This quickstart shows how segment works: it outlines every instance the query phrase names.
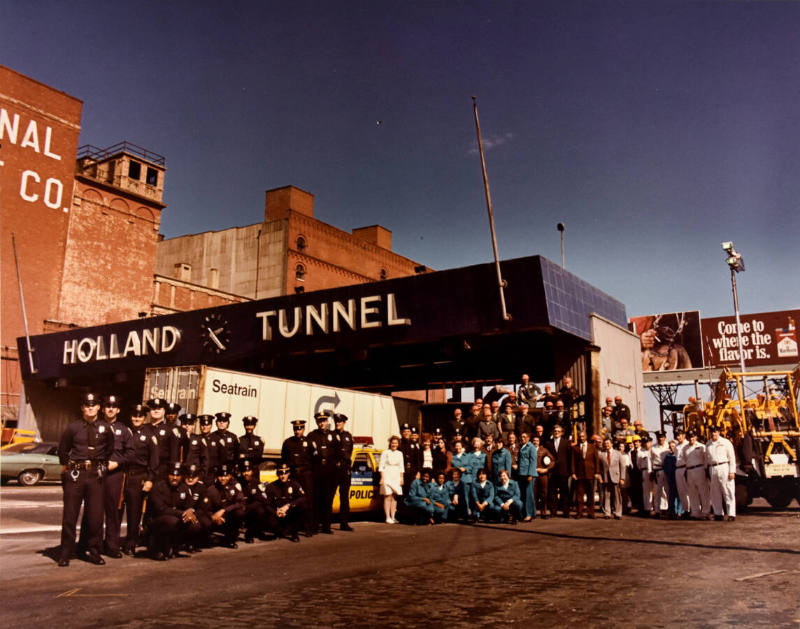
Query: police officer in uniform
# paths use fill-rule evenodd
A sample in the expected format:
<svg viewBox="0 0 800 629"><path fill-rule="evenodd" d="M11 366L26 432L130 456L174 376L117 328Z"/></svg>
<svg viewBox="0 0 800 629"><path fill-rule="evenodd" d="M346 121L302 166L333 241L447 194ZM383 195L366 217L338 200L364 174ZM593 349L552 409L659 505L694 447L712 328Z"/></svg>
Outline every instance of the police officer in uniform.
<svg viewBox="0 0 800 629"><path fill-rule="evenodd" d="M129 410L130 415L133 452L129 461L125 490L125 498L127 525L127 535L122 550L125 554L133 555L138 542L139 531L143 513L144 500L149 493L158 474L158 447L153 426L145 423L145 418L148 413L148 408L141 404L135 404Z"/></svg>
<svg viewBox="0 0 800 629"><path fill-rule="evenodd" d="M178 427L168 425L165 420L165 414L167 403L163 398L153 398L146 403L150 416L150 422L154 429L158 446L159 458L159 477L165 479L172 463L178 461L179 455L179 443L180 433Z"/></svg>
<svg viewBox="0 0 800 629"><path fill-rule="evenodd" d="M349 418L345 415L340 413L334 413L335 434L338 445L336 459L336 491L338 488L340 504L339 514L340 518L340 530L347 531L354 531L349 524L350 507L349 496L351 484L351 465L353 446L353 439L351 433L345 430L345 424Z"/></svg>
<svg viewBox="0 0 800 629"><path fill-rule="evenodd" d="M198 418L202 438L205 439L207 456L205 466L201 467L201 471L204 475L204 481L207 486L213 485L216 479L215 470L218 466L226 461L227 451L222 437L218 435L216 431L212 433L212 427L214 420L214 416L209 414L203 414L198 416Z"/></svg>
<svg viewBox="0 0 800 629"><path fill-rule="evenodd" d="M184 481L191 495L192 501L192 507L197 518L198 524L197 528L190 529L187 539L186 550L191 553L201 552L201 545L207 545L209 533L212 527L212 522L208 513L201 508L205 494L206 487L201 477L201 469L193 464L183 466L183 475Z"/></svg>
<svg viewBox="0 0 800 629"><path fill-rule="evenodd" d="M179 420L181 431L181 436L179 442L179 460L183 466L195 465L202 474L207 469L208 459L208 446L205 437L201 434L199 435L195 433L194 428L198 418L195 414L188 413L180 415Z"/></svg>
<svg viewBox="0 0 800 629"><path fill-rule="evenodd" d="M105 536L104 545L104 553L113 558L118 558L122 557L120 538L122 511L124 496L124 486L126 482L128 465L134 455L133 440L133 435L130 429L121 422L117 421L120 410L120 400L118 396L110 395L103 398L101 409L105 420L111 427L114 437L114 444L113 451L109 459L108 470L104 483Z"/></svg>
<svg viewBox="0 0 800 629"><path fill-rule="evenodd" d="M235 434L228 430L231 414L226 412L219 412L215 414L216 420L217 430L213 433L222 443L225 450L225 457L222 462L228 463L232 466L236 465L239 459L239 441Z"/></svg>
<svg viewBox="0 0 800 629"><path fill-rule="evenodd" d="M261 437L253 433L258 420L255 416L245 416L242 420L246 433L239 438L239 454L240 460L247 459L256 471L263 458L263 453L265 445Z"/></svg>
<svg viewBox="0 0 800 629"><path fill-rule="evenodd" d="M59 443L59 456L62 467L63 511L60 555L58 566L67 567L74 551L77 520L82 503L87 513L87 527L88 561L100 565L105 563L100 554L104 507L104 479L109 459L113 452L114 440L111 428L105 421L99 418L100 400L95 393L87 393L82 396L81 405L82 419L71 422L63 433Z"/></svg>
<svg viewBox="0 0 800 629"><path fill-rule="evenodd" d="M403 455L405 467L404 476L404 493L408 496L408 491L412 482L417 478L421 465L421 451L418 442L413 440L411 427L408 423L404 423L401 427L401 439L399 448Z"/></svg>
<svg viewBox="0 0 800 629"><path fill-rule="evenodd" d="M282 462L277 469L278 479L266 486L262 485L264 498L266 498L267 526L276 536L282 536L294 542L299 542L297 531L307 518L307 498L299 482L292 478L289 466L286 462Z"/></svg>
<svg viewBox="0 0 800 629"><path fill-rule="evenodd" d="M245 513L244 496L233 477L233 467L224 463L217 467L215 483L207 489L203 498L202 508L210 516L213 528L223 532L223 543L226 547L234 549L238 547L236 542Z"/></svg>
<svg viewBox="0 0 800 629"><path fill-rule="evenodd" d="M307 516L305 520L305 531L307 538L317 533L317 523L314 518L313 507L313 479L311 454L312 450L311 441L304 435L306 420L291 420L294 435L286 439L282 445L281 460L289 466L292 477L302 486L307 502Z"/></svg>
<svg viewBox="0 0 800 629"><path fill-rule="evenodd" d="M153 514L149 527L150 531L150 549L153 559L162 561L177 555L179 547L185 543L190 533L196 533L200 526L193 504L192 492L182 479L183 471L179 462L174 462L169 472L167 481L159 480L153 489L151 498Z"/></svg>
<svg viewBox="0 0 800 629"><path fill-rule="evenodd" d="M313 485L313 505L314 517L322 533L332 534L331 523L332 504L336 486L336 476L337 446L333 433L327 428L330 415L328 411L316 413L315 418L318 428L309 434L309 440L311 444Z"/></svg>
<svg viewBox="0 0 800 629"><path fill-rule="evenodd" d="M166 404L165 409L165 421L170 427L175 428L179 428L179 414L182 408L179 404L172 402Z"/></svg>
<svg viewBox="0 0 800 629"><path fill-rule="evenodd" d="M250 459L244 458L239 461L239 481L245 500L245 514L244 518L245 528L245 543L253 543L255 538L261 536L265 527L266 515L265 504L263 499L256 467L251 463Z"/></svg>

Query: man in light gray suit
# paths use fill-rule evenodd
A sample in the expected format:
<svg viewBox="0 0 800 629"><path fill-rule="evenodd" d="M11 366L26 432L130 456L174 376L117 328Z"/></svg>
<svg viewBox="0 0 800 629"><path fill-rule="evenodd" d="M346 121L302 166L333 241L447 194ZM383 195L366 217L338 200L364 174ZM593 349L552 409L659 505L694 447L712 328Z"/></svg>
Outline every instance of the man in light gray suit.
<svg viewBox="0 0 800 629"><path fill-rule="evenodd" d="M603 442L602 451L599 455L600 463L601 493L600 498L603 512L605 519L610 519L612 511L612 498L613 500L613 516L616 520L622 517L622 506L620 484L625 477L625 463L624 458L619 451L613 448L611 439L606 438Z"/></svg>

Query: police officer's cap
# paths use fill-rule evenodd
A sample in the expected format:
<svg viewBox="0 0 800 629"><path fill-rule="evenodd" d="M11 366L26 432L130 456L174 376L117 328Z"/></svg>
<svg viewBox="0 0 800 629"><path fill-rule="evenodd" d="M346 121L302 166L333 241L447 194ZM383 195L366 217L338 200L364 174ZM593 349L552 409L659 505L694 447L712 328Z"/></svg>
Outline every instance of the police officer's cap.
<svg viewBox="0 0 800 629"><path fill-rule="evenodd" d="M165 414L169 415L178 414L182 408L179 404L173 402L166 404L165 409Z"/></svg>
<svg viewBox="0 0 800 629"><path fill-rule="evenodd" d="M281 462L276 468L276 472L287 471L291 470L290 469L289 465L285 462Z"/></svg>
<svg viewBox="0 0 800 629"><path fill-rule="evenodd" d="M194 478L200 476L200 471L199 467L195 464L188 465L184 465L182 469L184 476L188 478Z"/></svg>
<svg viewBox="0 0 800 629"><path fill-rule="evenodd" d="M190 413L186 413L179 416L179 423L182 425L190 425L194 424L197 418L195 414Z"/></svg>
<svg viewBox="0 0 800 629"><path fill-rule="evenodd" d="M710 428L711 432L721 432L721 427L718 425L712 425Z"/></svg>
<svg viewBox="0 0 800 629"><path fill-rule="evenodd" d="M337 423L343 422L347 422L349 418L345 415L341 413L337 413L335 414L334 415L334 421Z"/></svg>
<svg viewBox="0 0 800 629"><path fill-rule="evenodd" d="M103 398L102 403L103 408L120 408L121 401L119 396L113 395L108 395Z"/></svg>
<svg viewBox="0 0 800 629"><path fill-rule="evenodd" d="M214 420L214 416L209 414L201 414L198 418L201 426L207 426L212 425Z"/></svg>
<svg viewBox="0 0 800 629"><path fill-rule="evenodd" d="M131 405L130 410L130 416L143 416L147 414L149 409L145 404L138 403Z"/></svg>
<svg viewBox="0 0 800 629"><path fill-rule="evenodd" d="M150 410L153 410L162 408L166 408L167 404L165 400L161 398L154 398L147 401L146 404Z"/></svg>
<svg viewBox="0 0 800 629"><path fill-rule="evenodd" d="M658 438L666 437L666 432L662 431L657 431L654 435Z"/></svg>
<svg viewBox="0 0 800 629"><path fill-rule="evenodd" d="M239 468L240 472L245 473L243 472L254 470L254 467L252 463L249 459L243 459L239 461Z"/></svg>
<svg viewBox="0 0 800 629"><path fill-rule="evenodd" d="M417 428L416 426L412 426L410 429L412 434L417 434L418 432Z"/></svg>
<svg viewBox="0 0 800 629"><path fill-rule="evenodd" d="M400 426L401 431L410 430L411 430L411 426L407 423L405 423Z"/></svg>
<svg viewBox="0 0 800 629"><path fill-rule="evenodd" d="M182 475L182 464L176 461L171 464L169 470L169 475L178 476Z"/></svg>
<svg viewBox="0 0 800 629"><path fill-rule="evenodd" d="M697 435L697 433L693 430L691 429L686 432L686 436L690 438L691 437L696 437Z"/></svg>
<svg viewBox="0 0 800 629"><path fill-rule="evenodd" d="M297 419L296 420L292 420L290 423L295 429L298 428L304 427L306 424L306 420Z"/></svg>
<svg viewBox="0 0 800 629"><path fill-rule="evenodd" d="M321 420L327 419L331 416L329 411L322 411L315 413L314 418L314 419L319 422Z"/></svg>
<svg viewBox="0 0 800 629"><path fill-rule="evenodd" d="M223 463L216 467L216 476L222 476L231 474L232 472L231 466L227 464Z"/></svg>
<svg viewBox="0 0 800 629"><path fill-rule="evenodd" d="M436 437L440 437L442 436L442 432L440 427L439 429L438 427L434 430L433 435Z"/></svg>
<svg viewBox="0 0 800 629"><path fill-rule="evenodd" d="M230 420L231 414L227 412L219 412L215 414L217 422L229 422Z"/></svg>
<svg viewBox="0 0 800 629"><path fill-rule="evenodd" d="M100 399L96 394L91 392L87 392L82 395L81 400L81 406L89 406L100 405Z"/></svg>
<svg viewBox="0 0 800 629"><path fill-rule="evenodd" d="M681 428L677 428L674 432L675 436L681 435L682 434L686 434L686 432L685 430Z"/></svg>
<svg viewBox="0 0 800 629"><path fill-rule="evenodd" d="M254 416L245 416L242 420L244 426L253 426L257 424L258 420L259 419Z"/></svg>

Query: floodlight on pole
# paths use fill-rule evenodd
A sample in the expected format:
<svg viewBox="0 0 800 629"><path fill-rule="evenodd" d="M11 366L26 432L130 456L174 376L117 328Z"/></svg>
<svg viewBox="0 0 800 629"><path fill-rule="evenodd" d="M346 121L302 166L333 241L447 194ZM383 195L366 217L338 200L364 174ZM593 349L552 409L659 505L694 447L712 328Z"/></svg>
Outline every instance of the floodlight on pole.
<svg viewBox="0 0 800 629"><path fill-rule="evenodd" d="M742 342L741 324L740 319L736 278L736 273L744 272L745 268L742 256L735 250L732 242L727 241L720 244L727 255L725 262L730 267L732 289L738 342L740 369L742 373L745 373L745 369L744 350Z"/></svg>
<svg viewBox="0 0 800 629"><path fill-rule="evenodd" d="M562 221L557 224L557 229L560 233L561 245L561 261L562 271L565 267L565 245L564 241L565 231L565 225Z"/></svg>

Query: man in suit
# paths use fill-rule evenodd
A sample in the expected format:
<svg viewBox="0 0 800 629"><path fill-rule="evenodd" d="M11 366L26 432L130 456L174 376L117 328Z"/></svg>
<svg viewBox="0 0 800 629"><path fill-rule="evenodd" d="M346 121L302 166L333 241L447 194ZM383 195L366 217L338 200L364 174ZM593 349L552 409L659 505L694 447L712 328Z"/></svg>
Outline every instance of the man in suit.
<svg viewBox="0 0 800 629"><path fill-rule="evenodd" d="M536 470L538 475L535 481L534 492L536 505L540 510L540 516L543 520L548 518L548 492L550 472L555 465L555 459L551 452L541 443L539 436L535 435L531 441L537 452Z"/></svg>
<svg viewBox="0 0 800 629"><path fill-rule="evenodd" d="M557 504L565 518L569 516L569 479L571 471L570 444L564 436L564 429L558 425L553 428L553 440L546 445L546 449L550 451L555 459L555 464L550 473L549 494L550 513L553 515L557 514Z"/></svg>
<svg viewBox="0 0 800 629"><path fill-rule="evenodd" d="M621 490L620 485L625 476L625 463L624 458L620 452L612 447L612 440L607 438L603 440L603 449L600 455L601 497L602 510L606 520L611 518L611 504L613 498L613 515L614 519L620 519L622 512Z"/></svg>
<svg viewBox="0 0 800 629"><path fill-rule="evenodd" d="M580 431L578 439L578 443L572 447L572 479L575 484L577 508L576 518L581 518L583 514L584 503L588 500L588 517L595 519L593 480L601 480L599 455L595 446L587 441L587 435L586 431Z"/></svg>

